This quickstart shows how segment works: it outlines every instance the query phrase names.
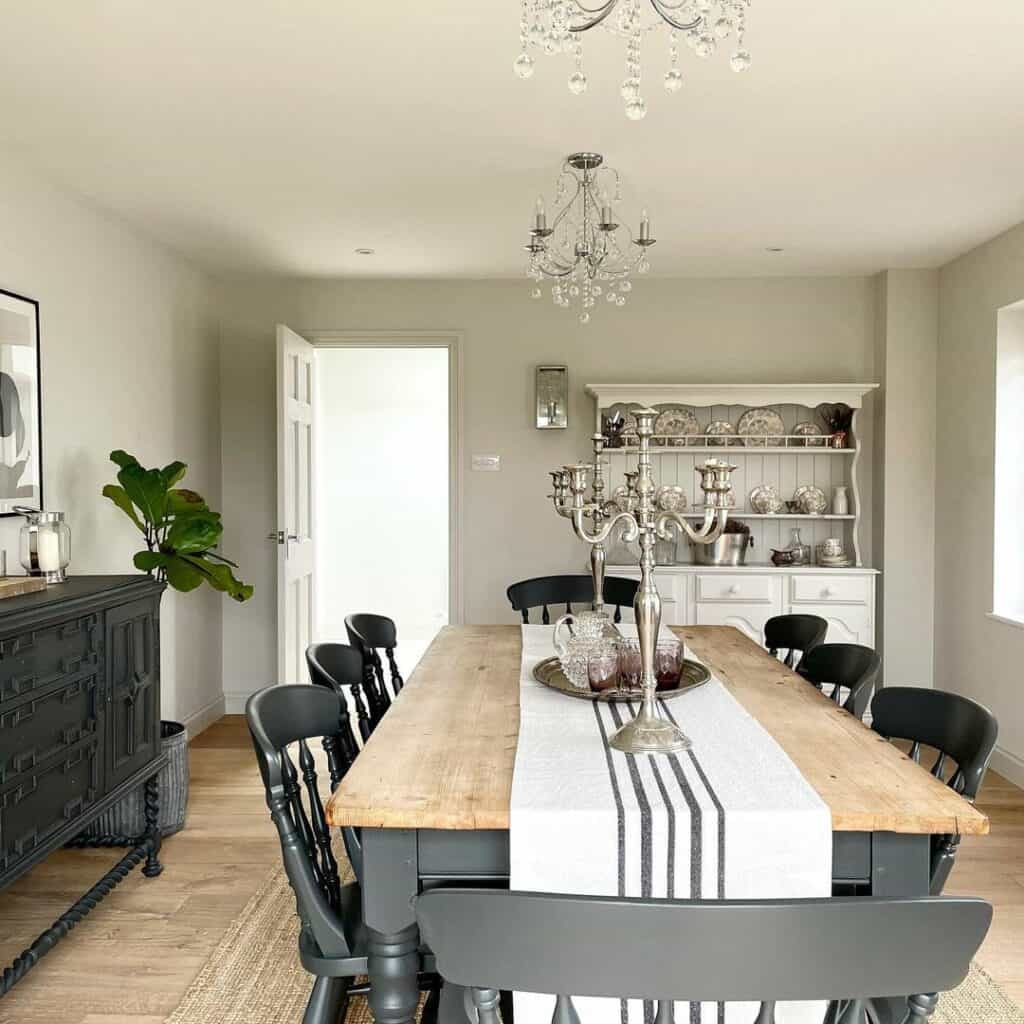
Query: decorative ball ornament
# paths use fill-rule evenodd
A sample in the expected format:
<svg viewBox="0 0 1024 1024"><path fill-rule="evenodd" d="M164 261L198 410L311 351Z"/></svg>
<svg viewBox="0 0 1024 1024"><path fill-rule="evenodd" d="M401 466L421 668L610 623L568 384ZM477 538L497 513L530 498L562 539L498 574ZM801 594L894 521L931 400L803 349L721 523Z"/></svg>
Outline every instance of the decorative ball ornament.
<svg viewBox="0 0 1024 1024"><path fill-rule="evenodd" d="M730 59L730 66L733 71L739 73L749 69L751 62L751 57L748 51L742 49L735 52Z"/></svg>
<svg viewBox="0 0 1024 1024"><path fill-rule="evenodd" d="M533 75L535 62L533 58L524 52L517 57L513 65L516 75L522 79L528 79Z"/></svg>
<svg viewBox="0 0 1024 1024"><path fill-rule="evenodd" d="M569 91L575 95L579 95L586 92L588 84L587 77L582 71L576 71L568 78L568 85Z"/></svg>

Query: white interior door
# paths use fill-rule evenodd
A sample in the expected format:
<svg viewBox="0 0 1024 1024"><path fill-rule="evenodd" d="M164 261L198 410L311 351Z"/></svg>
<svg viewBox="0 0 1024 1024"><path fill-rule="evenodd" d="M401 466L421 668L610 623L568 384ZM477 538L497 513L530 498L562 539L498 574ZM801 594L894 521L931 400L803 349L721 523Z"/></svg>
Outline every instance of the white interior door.
<svg viewBox="0 0 1024 1024"><path fill-rule="evenodd" d="M277 475L278 497L277 545L278 559L278 678L283 684L306 681L305 649L313 640L314 608L314 533L315 377L314 346L286 326L277 325Z"/></svg>

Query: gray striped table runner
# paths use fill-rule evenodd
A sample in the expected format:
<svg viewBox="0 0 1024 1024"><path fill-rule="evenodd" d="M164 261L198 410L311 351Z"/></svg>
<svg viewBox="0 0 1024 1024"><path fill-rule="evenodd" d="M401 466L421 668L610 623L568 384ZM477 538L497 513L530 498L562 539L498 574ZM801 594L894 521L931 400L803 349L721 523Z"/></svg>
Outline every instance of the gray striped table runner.
<svg viewBox="0 0 1024 1024"><path fill-rule="evenodd" d="M678 898L779 898L829 895L831 888L831 826L829 810L779 746L716 679L682 698L662 705L694 741L694 750L673 756L624 755L610 748L607 740L634 708L573 700L541 686L531 677L535 662L552 654L551 627L523 626L520 723L511 802L511 884L514 889L569 893ZM653 1024L653 1004L592 999L578 1001L583 1024ZM748 1024L754 1018L751 1005L679 1004L675 1015L679 1024ZM552 998L517 994L516 1024L549 1024ZM789 1004L779 1009L782 1024L821 1021L821 1009L813 1004ZM608 956L615 956L615 936L609 936ZM686 956L683 949L665 954Z"/></svg>

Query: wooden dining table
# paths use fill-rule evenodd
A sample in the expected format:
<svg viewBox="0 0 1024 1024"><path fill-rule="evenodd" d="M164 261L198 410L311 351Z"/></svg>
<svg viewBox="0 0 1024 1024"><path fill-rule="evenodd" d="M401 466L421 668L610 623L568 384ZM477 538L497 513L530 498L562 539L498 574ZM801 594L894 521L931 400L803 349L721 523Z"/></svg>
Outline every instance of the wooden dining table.
<svg viewBox="0 0 1024 1024"><path fill-rule="evenodd" d="M371 1009L378 1024L409 1024L418 1005L417 975L422 961L413 900L425 888L446 884L508 886L510 802L518 733L522 645L519 625L448 626L440 632L327 804L329 823L361 829L363 914L368 938ZM732 626L673 626L673 631L781 747L832 812L834 881L874 895L914 897L928 895L932 834L987 834L989 821L981 812Z"/></svg>

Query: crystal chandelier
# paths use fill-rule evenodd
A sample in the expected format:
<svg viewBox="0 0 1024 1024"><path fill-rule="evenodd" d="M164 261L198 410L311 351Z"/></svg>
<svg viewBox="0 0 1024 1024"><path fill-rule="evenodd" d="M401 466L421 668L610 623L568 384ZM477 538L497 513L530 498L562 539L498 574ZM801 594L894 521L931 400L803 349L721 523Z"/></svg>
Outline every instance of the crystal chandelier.
<svg viewBox="0 0 1024 1024"><path fill-rule="evenodd" d="M684 83L679 64L679 43L684 41L700 58L707 58L716 52L720 43L734 36L735 46L730 58L730 67L738 73L749 68L751 58L744 45L747 13L751 0L594 0L591 7L586 0L521 0L520 37L521 52L514 62L515 74L524 79L533 76L535 61L528 51L538 49L547 54L566 52L574 55L575 67L568 79L568 90L577 95L587 91L588 80L583 68L583 34L592 28L600 27L626 39L625 77L620 88L627 116L636 121L646 116L646 104L641 94L642 78L641 55L644 38L658 29L669 32L668 67L663 76L663 87L670 93L678 92Z"/></svg>
<svg viewBox="0 0 1024 1024"><path fill-rule="evenodd" d="M633 286L629 278L634 271L642 274L648 271L647 249L655 243L646 211L642 211L638 234L635 238L629 228L616 222L612 203L621 201L620 180L616 170L603 165L603 157L598 153L580 152L567 156L556 186L555 201L556 213L549 227L543 197L538 198L529 239L524 248L530 255L527 276L538 283L532 290L532 297L539 300L543 294L539 283L546 278L555 279L550 291L554 302L560 308L574 308L580 323L589 323L592 309L602 297L609 304L623 307Z"/></svg>

